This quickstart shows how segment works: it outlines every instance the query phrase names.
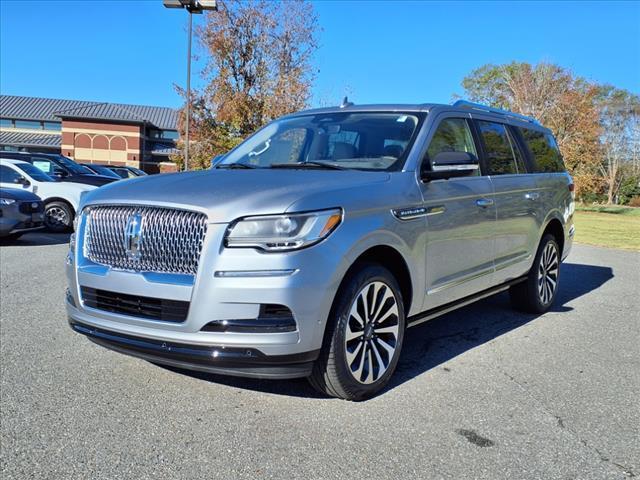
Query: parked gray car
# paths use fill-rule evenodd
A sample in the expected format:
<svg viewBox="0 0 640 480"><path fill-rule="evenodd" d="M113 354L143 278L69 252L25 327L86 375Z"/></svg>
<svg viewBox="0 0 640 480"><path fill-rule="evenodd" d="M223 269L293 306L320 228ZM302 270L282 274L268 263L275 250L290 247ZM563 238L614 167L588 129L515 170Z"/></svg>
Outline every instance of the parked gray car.
<svg viewBox="0 0 640 480"><path fill-rule="evenodd" d="M67 265L69 286L66 303L71 328L102 346L157 363L195 370L251 377L278 378L309 377L315 387L326 394L352 400L368 398L385 386L395 369L408 328L456 308L508 289L516 308L540 314L550 308L559 289L559 264L570 252L573 234L573 186L551 132L530 118L466 102L449 105L352 105L301 112L273 121L230 152L212 170L151 176L112 184L83 195L76 237L72 239Z"/></svg>
<svg viewBox="0 0 640 480"><path fill-rule="evenodd" d="M44 228L44 204L39 197L28 191L24 191L12 189L0 188L0 239L14 240L26 233Z"/></svg>

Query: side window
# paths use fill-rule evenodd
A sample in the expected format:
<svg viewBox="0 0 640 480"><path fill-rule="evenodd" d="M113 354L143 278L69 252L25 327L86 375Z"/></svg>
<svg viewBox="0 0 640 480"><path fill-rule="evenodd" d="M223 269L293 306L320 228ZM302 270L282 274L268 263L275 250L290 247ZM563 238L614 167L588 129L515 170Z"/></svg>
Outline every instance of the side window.
<svg viewBox="0 0 640 480"><path fill-rule="evenodd" d="M494 175L513 174L518 173L513 149L508 136L506 127L502 124L484 121L477 121L478 128L482 137L490 175Z"/></svg>
<svg viewBox="0 0 640 480"><path fill-rule="evenodd" d="M9 167L5 166L0 166L0 183L16 183L17 181L22 175L16 171Z"/></svg>
<svg viewBox="0 0 640 480"><path fill-rule="evenodd" d="M37 168L43 172L49 174L53 174L54 172L54 166L51 161L45 159L39 158L41 159L33 159L33 160L32 164Z"/></svg>
<svg viewBox="0 0 640 480"><path fill-rule="evenodd" d="M427 156L429 161L434 158L438 153L445 152L463 152L470 153L477 157L477 153L472 135L467 120L459 118L449 118L442 121L438 126L432 138L427 151ZM479 175L479 169L472 175Z"/></svg>
<svg viewBox="0 0 640 480"><path fill-rule="evenodd" d="M514 156L516 163L518 173L527 173L527 169L523 153L520 148L517 141L515 139L513 131L509 128L506 129L508 136L509 140Z"/></svg>
<svg viewBox="0 0 640 480"><path fill-rule="evenodd" d="M519 128L525 141L535 160L535 171L547 173L564 172L565 170L561 155L554 138L549 134L526 128Z"/></svg>

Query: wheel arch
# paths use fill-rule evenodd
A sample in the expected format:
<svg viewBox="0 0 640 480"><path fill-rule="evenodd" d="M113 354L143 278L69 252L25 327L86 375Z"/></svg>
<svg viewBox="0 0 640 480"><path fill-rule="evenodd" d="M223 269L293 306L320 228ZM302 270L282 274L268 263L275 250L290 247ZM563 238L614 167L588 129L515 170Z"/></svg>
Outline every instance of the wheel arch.
<svg viewBox="0 0 640 480"><path fill-rule="evenodd" d="M55 202L61 202L66 204L70 208L73 215L75 216L76 214L76 209L75 209L70 201L64 198L60 197L54 197L56 196L52 197L49 197L45 199L44 200L45 207L49 204Z"/></svg>
<svg viewBox="0 0 640 480"><path fill-rule="evenodd" d="M565 236L564 228L562 223L557 217L553 217L548 220L542 233L541 240L546 234L550 234L554 236L560 250L560 255L561 257L564 248Z"/></svg>
<svg viewBox="0 0 640 480"><path fill-rule="evenodd" d="M374 263L380 265L389 270L396 280L400 288L403 299L403 303L405 311L408 315L412 304L414 293L413 283L408 265L403 255L395 248L388 245L381 244L369 247L365 250L351 263L344 276L338 291L339 292L344 281L355 271L363 265L369 263Z"/></svg>

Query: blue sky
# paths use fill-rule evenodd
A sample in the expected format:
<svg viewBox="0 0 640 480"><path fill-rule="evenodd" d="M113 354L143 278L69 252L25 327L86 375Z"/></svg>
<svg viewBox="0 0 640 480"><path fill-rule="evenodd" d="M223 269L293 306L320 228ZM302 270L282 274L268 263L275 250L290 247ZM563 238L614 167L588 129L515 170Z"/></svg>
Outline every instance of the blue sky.
<svg viewBox="0 0 640 480"><path fill-rule="evenodd" d="M322 28L319 38L321 47L315 59L319 72L315 83L312 104L337 104L346 91L355 103L416 102L449 102L453 93L461 93L460 83L465 74L484 63L502 63L514 60L531 62L548 61L568 67L577 75L640 93L640 2L444 2L360 1L344 2L321 0L314 2ZM179 106L180 100L172 87L173 83L185 84L186 16L185 12L163 8L160 0L124 1L40 1L0 0L0 92L7 94L173 106ZM202 60L194 62L194 85L203 84L197 73Z"/></svg>

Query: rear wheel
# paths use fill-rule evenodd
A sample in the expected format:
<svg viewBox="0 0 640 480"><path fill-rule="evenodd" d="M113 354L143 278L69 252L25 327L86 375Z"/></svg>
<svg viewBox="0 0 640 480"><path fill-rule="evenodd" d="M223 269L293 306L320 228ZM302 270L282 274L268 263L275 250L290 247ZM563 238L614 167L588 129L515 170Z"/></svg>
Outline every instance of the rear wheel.
<svg viewBox="0 0 640 480"><path fill-rule="evenodd" d="M45 218L44 222L48 230L57 233L65 232L72 229L74 216L72 207L64 202L55 201L46 204L44 214Z"/></svg>
<svg viewBox="0 0 640 480"><path fill-rule="evenodd" d="M405 324L405 314L399 286L391 273L381 266L372 264L364 266L345 281L339 291L329 319L321 354L314 367L310 382L317 390L328 395L349 400L362 400L372 396L387 384L396 367L402 346Z"/></svg>
<svg viewBox="0 0 640 480"><path fill-rule="evenodd" d="M532 266L525 281L509 288L512 303L515 308L532 313L544 313L550 308L555 299L559 284L560 264L560 250L554 235L547 234L542 239Z"/></svg>

